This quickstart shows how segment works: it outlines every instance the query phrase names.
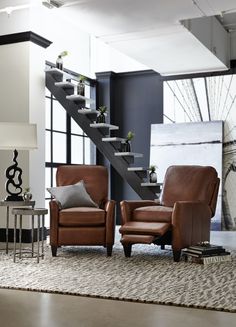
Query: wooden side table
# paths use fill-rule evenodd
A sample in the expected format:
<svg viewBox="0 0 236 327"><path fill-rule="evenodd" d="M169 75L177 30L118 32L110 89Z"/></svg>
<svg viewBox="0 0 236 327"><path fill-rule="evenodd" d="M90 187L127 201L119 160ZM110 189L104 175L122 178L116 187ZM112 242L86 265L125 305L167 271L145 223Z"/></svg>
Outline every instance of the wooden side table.
<svg viewBox="0 0 236 327"><path fill-rule="evenodd" d="M31 257L34 257L34 239L33 235L34 229L34 220L36 216L37 218L37 250L36 255L37 259L37 263L39 263L39 257L40 257L44 258L44 221L45 216L48 212L48 210L44 208L14 208L12 209L12 213L14 216L14 245L13 260L15 263L16 259L16 238L17 220L19 215L19 257L21 260L22 256L22 217L25 216L31 216L32 218L31 242L32 246L30 254L31 254ZM42 222L41 241L42 245L41 250L41 255L40 252L40 217L42 217Z"/></svg>
<svg viewBox="0 0 236 327"><path fill-rule="evenodd" d="M3 206L7 208L6 217L6 254L8 254L8 250L9 230L9 208L12 207L22 207L20 206L26 207L30 207L34 208L35 204L35 201L9 201L1 200L0 202L0 206Z"/></svg>

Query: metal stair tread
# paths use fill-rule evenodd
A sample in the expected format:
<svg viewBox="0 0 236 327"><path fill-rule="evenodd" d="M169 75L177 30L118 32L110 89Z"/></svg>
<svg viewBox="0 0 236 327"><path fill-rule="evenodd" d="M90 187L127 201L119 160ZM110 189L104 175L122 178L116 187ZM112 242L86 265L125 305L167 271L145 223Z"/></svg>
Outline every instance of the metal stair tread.
<svg viewBox="0 0 236 327"><path fill-rule="evenodd" d="M143 187L150 186L160 186L164 184L160 183L156 183L145 182L141 183L142 188Z"/></svg>
<svg viewBox="0 0 236 327"><path fill-rule="evenodd" d="M76 85L70 82L66 81L61 81L63 82L55 82L55 85L62 88L74 88Z"/></svg>
<svg viewBox="0 0 236 327"><path fill-rule="evenodd" d="M97 114L100 112L94 109L80 109L79 108L78 113L85 115L93 114Z"/></svg>
<svg viewBox="0 0 236 327"><path fill-rule="evenodd" d="M143 157L143 154L139 153L129 152L115 152L114 155L117 156L123 157L121 156L128 157L134 157L138 158L139 157Z"/></svg>
<svg viewBox="0 0 236 327"><path fill-rule="evenodd" d="M52 74L63 75L63 78L68 79L75 79L75 76L72 75L61 70L57 68L51 68L49 69L45 69L45 72L48 73Z"/></svg>
<svg viewBox="0 0 236 327"><path fill-rule="evenodd" d="M117 126L106 123L93 123L89 125L91 126L89 127L94 128L109 128L111 130L117 130L120 128Z"/></svg>
<svg viewBox="0 0 236 327"><path fill-rule="evenodd" d="M101 139L103 140L101 141L108 142L122 142L126 140L125 138L115 137L106 137Z"/></svg>
<svg viewBox="0 0 236 327"><path fill-rule="evenodd" d="M128 167L127 169L128 171L132 171L137 172L135 171L140 172L144 172L148 170L147 168L141 167Z"/></svg>
<svg viewBox="0 0 236 327"><path fill-rule="evenodd" d="M94 100L90 98L88 98L84 96L73 94L74 95L70 95L66 96L66 99L72 101L76 101L81 100L85 101L89 103L94 103Z"/></svg>

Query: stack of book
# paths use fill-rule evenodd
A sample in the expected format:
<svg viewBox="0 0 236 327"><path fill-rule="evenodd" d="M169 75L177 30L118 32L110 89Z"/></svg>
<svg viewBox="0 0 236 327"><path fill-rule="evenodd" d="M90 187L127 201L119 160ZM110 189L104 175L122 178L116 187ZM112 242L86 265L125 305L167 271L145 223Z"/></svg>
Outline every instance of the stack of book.
<svg viewBox="0 0 236 327"><path fill-rule="evenodd" d="M185 260L190 262L204 264L214 263L218 262L222 262L231 261L231 257L230 252L227 252L222 246L216 245L206 244L208 245L199 245L191 246L183 250L183 253L185 257Z"/></svg>

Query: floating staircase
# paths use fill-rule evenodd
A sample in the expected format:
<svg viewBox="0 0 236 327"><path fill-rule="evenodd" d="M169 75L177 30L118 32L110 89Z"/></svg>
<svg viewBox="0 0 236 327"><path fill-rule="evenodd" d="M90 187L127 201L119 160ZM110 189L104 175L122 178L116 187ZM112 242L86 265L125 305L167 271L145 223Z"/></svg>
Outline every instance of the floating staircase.
<svg viewBox="0 0 236 327"><path fill-rule="evenodd" d="M110 131L119 130L119 127L114 125L103 123L99 124L95 122L98 112L98 111L85 107L96 102L92 99L74 94L75 85L70 81L73 77L69 74L55 68L53 68L46 70L46 86L48 89L64 108L70 117L72 117L74 120L92 141L103 155L109 160L111 164L121 177L126 180L133 189L140 197L142 199L153 199L157 198L160 192L160 188L161 184L147 182L148 172L148 168L130 166L137 157L137 159L143 156L143 154L131 152L119 152L120 144L126 140L124 138L111 136Z"/></svg>

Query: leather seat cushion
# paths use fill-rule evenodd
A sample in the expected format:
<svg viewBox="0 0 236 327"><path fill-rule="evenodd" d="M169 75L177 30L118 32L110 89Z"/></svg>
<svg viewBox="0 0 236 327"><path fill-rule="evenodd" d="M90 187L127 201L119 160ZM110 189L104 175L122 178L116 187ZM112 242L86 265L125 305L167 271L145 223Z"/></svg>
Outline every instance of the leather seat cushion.
<svg viewBox="0 0 236 327"><path fill-rule="evenodd" d="M69 208L61 210L59 214L59 225L62 226L97 226L104 225L105 223L105 211L101 209L92 207L76 207L72 208Z"/></svg>
<svg viewBox="0 0 236 327"><path fill-rule="evenodd" d="M148 222L171 222L171 220L173 209L172 207L158 206L147 206L145 207L141 207L134 210L132 219L133 221Z"/></svg>
<svg viewBox="0 0 236 327"><path fill-rule="evenodd" d="M171 228L171 224L170 223L160 222L145 222L129 221L122 225L119 230L121 234L131 234L150 235L155 235L160 236L165 234Z"/></svg>

